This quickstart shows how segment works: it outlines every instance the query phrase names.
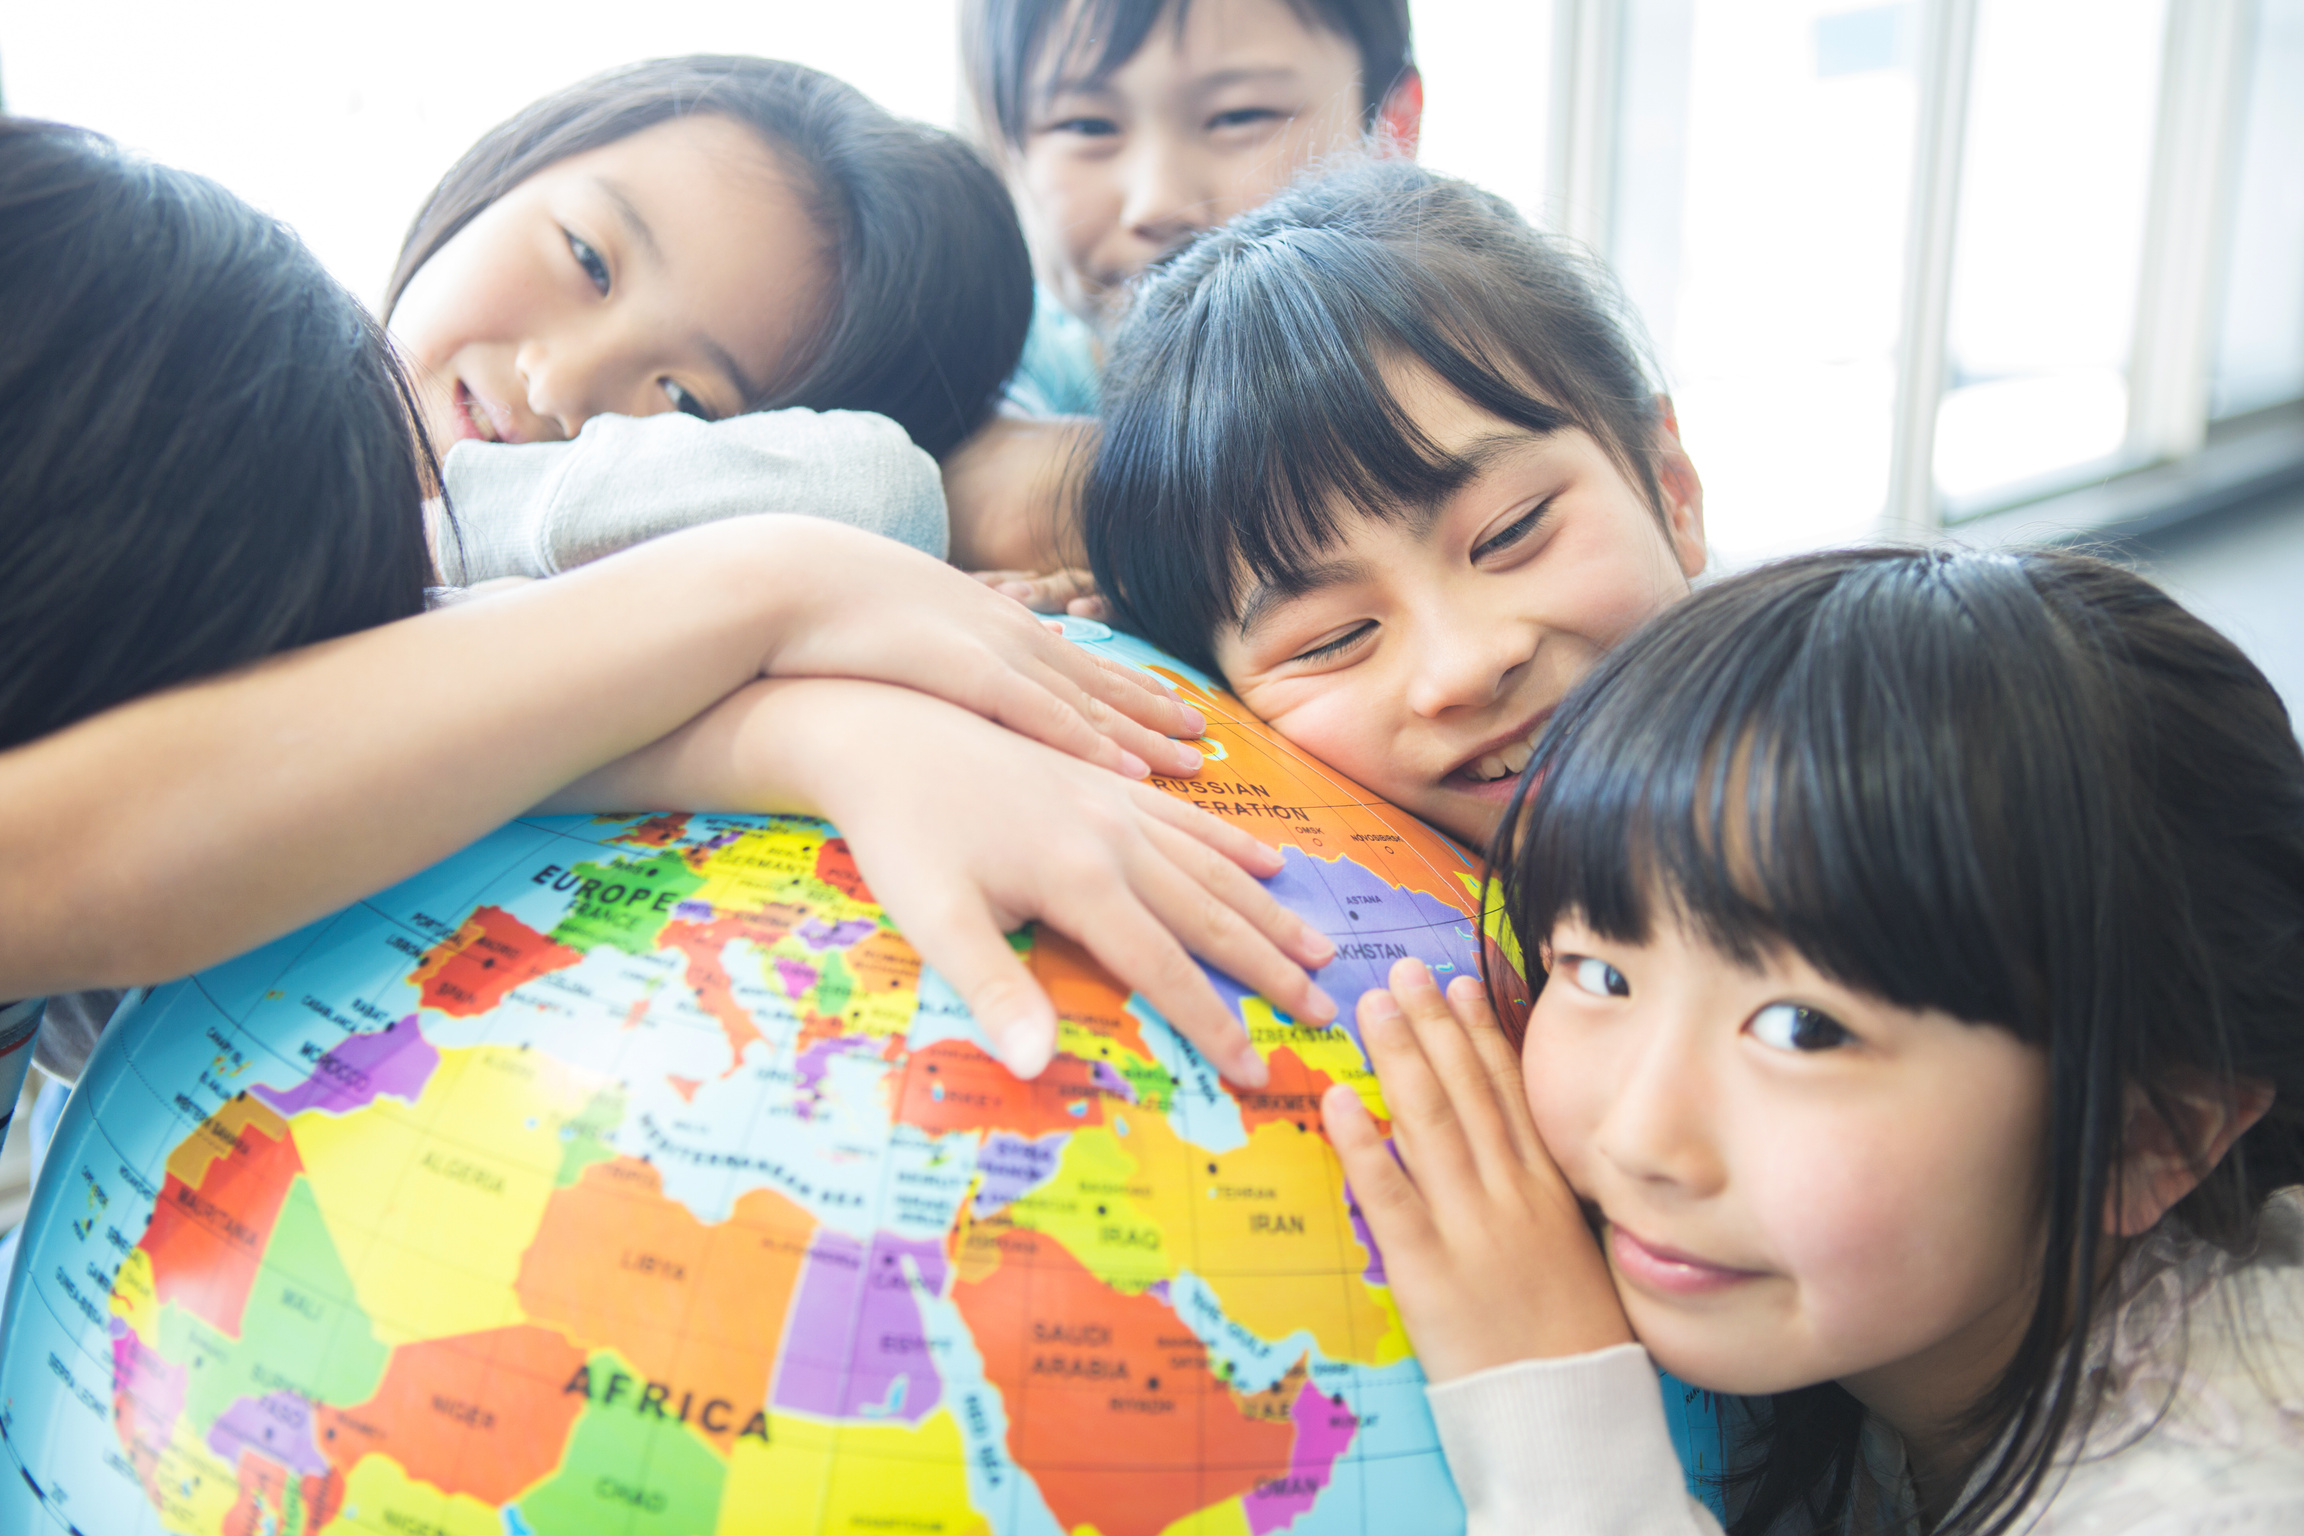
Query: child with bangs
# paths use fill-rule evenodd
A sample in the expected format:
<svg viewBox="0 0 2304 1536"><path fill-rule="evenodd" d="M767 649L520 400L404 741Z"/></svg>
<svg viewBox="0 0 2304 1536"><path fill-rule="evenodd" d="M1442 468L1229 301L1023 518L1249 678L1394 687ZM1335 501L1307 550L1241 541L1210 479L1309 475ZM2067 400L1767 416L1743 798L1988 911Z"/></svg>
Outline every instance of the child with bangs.
<svg viewBox="0 0 2304 1536"><path fill-rule="evenodd" d="M1486 842L1552 710L1600 657L1656 612L1685 596L1704 563L1701 485L1605 272L1474 188L1395 161L1363 164L1286 193L1205 237L1146 280L1114 341L1103 441L1084 493L1084 536L1096 579L1122 624L1225 680L1255 713L1322 761L1465 841Z"/></svg>
<svg viewBox="0 0 2304 1536"><path fill-rule="evenodd" d="M1659 618L1600 664L1555 715L1509 808L1499 853L1506 915L1541 969L1523 1040L1511 1040L1474 979L1440 990L1411 962L1359 1001L1359 1026L1394 1117L1389 1146L1352 1092L1329 1093L1322 1108L1421 1360L1444 1446L1477 1532L1717 1533L1713 1515L1684 1492L1653 1389L1653 1368L1748 1402L1752 1433L1725 1478L1730 1531L2198 1536L2304 1530L2304 755L2278 695L2232 644L2135 574L2078 554L1873 549L1808 556L1727 579Z"/></svg>
<svg viewBox="0 0 2304 1536"><path fill-rule="evenodd" d="M1313 166L1350 156L1415 154L1424 106L1407 0L965 0L961 53L979 138L1005 173L1030 239L1038 285L1032 328L1002 416L951 466L950 483L966 498L997 495L1033 508L1026 525L1046 538L1017 569L989 571L984 578L1036 608L1101 614L1081 561L1075 530L1078 464L1094 452L1094 424L1056 419L1097 414L1105 345L1133 280L1198 236L1273 197Z"/></svg>
<svg viewBox="0 0 2304 1536"><path fill-rule="evenodd" d="M614 69L543 98L490 131L447 173L416 216L386 289L384 315L418 388L427 430L444 451L446 493L458 514L437 552L447 586L550 575L675 529L757 512L793 512L842 521L972 565L1023 559L1048 536L1018 521L1027 504L993 486L948 508L938 464L985 425L1022 346L1032 306L1028 256L1000 179L954 134L897 119L848 85L797 63L701 54Z"/></svg>
<svg viewBox="0 0 2304 1536"><path fill-rule="evenodd" d="M1605 276L1473 189L1398 164L1365 166L1292 191L1206 237L1146 281L1117 337L1084 527L1098 580L1124 623L1224 679L1293 742L1463 839L1497 843L1508 917L1539 972L1523 1051L1470 978L1446 993L1413 961L1357 1002L1359 1029L1395 1117L1388 1143L1349 1091L1323 1103L1330 1131L1386 1263L1475 1533L1717 1531L1682 1486L1653 1372L1750 1400L1753 1437L1724 1491L1736 1536L1815 1532L2274 1532L2304 1520L2304 772L2289 718L2238 651L2138 578L2073 555L1829 554L1689 592L1704 563L1700 486Z"/></svg>

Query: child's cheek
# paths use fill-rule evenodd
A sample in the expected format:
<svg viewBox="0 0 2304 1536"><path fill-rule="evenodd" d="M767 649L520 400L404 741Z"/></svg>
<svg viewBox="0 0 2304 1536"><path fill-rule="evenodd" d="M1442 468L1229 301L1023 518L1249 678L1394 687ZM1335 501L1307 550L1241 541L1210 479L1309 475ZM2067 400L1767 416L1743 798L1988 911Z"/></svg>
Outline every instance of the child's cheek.
<svg viewBox="0 0 2304 1536"><path fill-rule="evenodd" d="M1577 1061L1557 1029L1546 1029L1541 1002L1530 1021L1523 1052L1524 1085L1531 1116L1547 1150L1579 1197L1592 1198L1585 1174L1593 1131L1603 1110L1604 1091L1595 1063Z"/></svg>

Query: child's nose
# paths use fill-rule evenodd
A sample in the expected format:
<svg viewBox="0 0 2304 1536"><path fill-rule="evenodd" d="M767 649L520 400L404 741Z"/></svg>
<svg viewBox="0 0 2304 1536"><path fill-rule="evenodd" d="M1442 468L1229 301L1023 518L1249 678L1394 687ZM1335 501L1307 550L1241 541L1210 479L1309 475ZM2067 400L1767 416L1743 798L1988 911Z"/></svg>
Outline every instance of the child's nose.
<svg viewBox="0 0 2304 1536"><path fill-rule="evenodd" d="M1212 201L1204 178L1196 174L1190 155L1148 134L1131 155L1121 221L1129 233L1163 253L1210 226Z"/></svg>
<svg viewBox="0 0 2304 1536"><path fill-rule="evenodd" d="M1539 639L1527 625L1459 609L1436 613L1419 627L1419 660L1407 693L1410 706L1419 717L1432 718L1453 709L1484 707L1496 701L1517 671L1534 656Z"/></svg>
<svg viewBox="0 0 2304 1536"><path fill-rule="evenodd" d="M1701 1199L1717 1193L1725 1183L1725 1166L1710 1130L1706 1108L1712 1097L1683 1038L1657 1030L1618 1088L1592 1141L1595 1150L1626 1177L1643 1184L1669 1186L1677 1196Z"/></svg>
<svg viewBox="0 0 2304 1536"><path fill-rule="evenodd" d="M592 416L619 410L637 414L618 398L617 376L630 371L623 364L616 338L598 329L575 329L534 337L521 345L514 362L526 393L525 405L547 437L574 438Z"/></svg>

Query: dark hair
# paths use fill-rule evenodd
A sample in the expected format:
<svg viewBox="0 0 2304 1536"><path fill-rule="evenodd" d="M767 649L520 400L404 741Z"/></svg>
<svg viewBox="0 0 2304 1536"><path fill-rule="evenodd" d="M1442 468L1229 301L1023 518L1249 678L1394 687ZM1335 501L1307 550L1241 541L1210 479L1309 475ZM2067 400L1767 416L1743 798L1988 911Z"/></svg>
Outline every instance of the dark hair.
<svg viewBox="0 0 2304 1536"><path fill-rule="evenodd" d="M386 288L386 317L417 270L488 205L548 166L673 119L712 114L744 124L784 158L835 259L832 307L748 411L793 406L878 412L893 419L927 452L941 456L984 423L1021 354L1033 304L1029 256L1002 182L969 146L951 133L897 119L848 84L800 64L749 57L702 55L646 62L605 72L536 102L487 134L451 168L418 211Z"/></svg>
<svg viewBox="0 0 2304 1536"><path fill-rule="evenodd" d="M1972 1420L1994 1452L1942 1531L2007 1530L2050 1475L2052 1454L2088 1423L2084 1341L2105 1302L2098 1261L2114 1255L2101 1225L2128 1149L2131 1094L2175 1128L2189 1124L2180 1095L2256 1083L2274 1089L2273 1107L2171 1213L2192 1234L2244 1250L2266 1195L2304 1178L2304 762L2280 698L2237 648L2138 575L2080 553L1873 549L1811 555L1734 576L1666 612L1599 664L1563 704L1538 746L1499 841L1506 911L1531 946L1566 913L1617 941L1641 942L1662 914L1738 958L1781 943L1839 982L1891 1002L2002 1028L2045 1051L2050 1077L2041 1288L2026 1333ZM1836 1530L1850 1499L1864 1409L1829 1382L1769 1399L1735 1531L1759 1534L1793 1510Z"/></svg>
<svg viewBox="0 0 2304 1536"><path fill-rule="evenodd" d="M1083 495L1084 538L1098 582L1124 624L1197 666L1214 672L1213 636L1236 616L1246 578L1288 590L1343 534L1344 507L1381 519L1414 520L1471 474L1419 432L1386 383L1386 365L1419 364L1478 408L1537 433L1579 426L1592 435L1663 518L1654 452L1659 407L1636 333L1602 268L1528 226L1503 200L1399 160L1369 161L1293 190L1207 234L1145 280L1116 336L1103 387L1106 428Z"/></svg>
<svg viewBox="0 0 2304 1536"><path fill-rule="evenodd" d="M420 611L431 568L421 509L432 469L410 390L379 327L287 228L205 179L124 156L100 135L56 124L0 119L0 480L0 749L15 746L142 694Z"/></svg>
<svg viewBox="0 0 2304 1536"><path fill-rule="evenodd" d="M962 19L962 54L977 111L987 130L1014 146L1023 143L1032 106L1033 74L1045 56L1068 59L1093 51L1089 80L1101 82L1135 56L1164 13L1180 33L1193 0L965 0ZM1353 43L1359 55L1364 125L1373 128L1385 98L1414 65L1407 0L1284 0L1304 26L1334 33ZM1079 7L1051 48L1051 38L1068 9Z"/></svg>

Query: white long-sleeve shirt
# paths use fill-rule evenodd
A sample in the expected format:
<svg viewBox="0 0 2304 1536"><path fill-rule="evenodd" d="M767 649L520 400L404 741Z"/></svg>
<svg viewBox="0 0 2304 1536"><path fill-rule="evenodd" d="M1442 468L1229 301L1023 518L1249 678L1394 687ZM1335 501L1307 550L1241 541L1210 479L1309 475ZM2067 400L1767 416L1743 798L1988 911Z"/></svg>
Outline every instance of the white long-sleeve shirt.
<svg viewBox="0 0 2304 1536"><path fill-rule="evenodd" d="M822 518L877 532L943 559L949 542L939 466L890 419L869 413L792 408L707 421L681 413L592 417L572 441L526 444L461 441L446 455L443 466L456 535L436 530L436 552L443 582L454 588L509 576L544 578L679 529L750 513L789 513Z"/></svg>
<svg viewBox="0 0 2304 1536"><path fill-rule="evenodd" d="M2165 1221L2127 1261L2089 1349L2087 1376L2098 1405L2083 1446L2065 1451L2019 1527L2035 1536L2293 1536L2304 1533L2304 1187L2275 1194L2264 1211L2257 1248L2243 1259L2224 1254ZM1428 1397L1475 1536L1719 1536L1713 1514L1689 1496L1665 1426L1653 1365L1640 1345L1625 1345L1582 1356L1511 1364L1430 1388ZM1865 1464L1892 1508L1912 1509L1899 1443L1876 1420L1866 1437Z"/></svg>

